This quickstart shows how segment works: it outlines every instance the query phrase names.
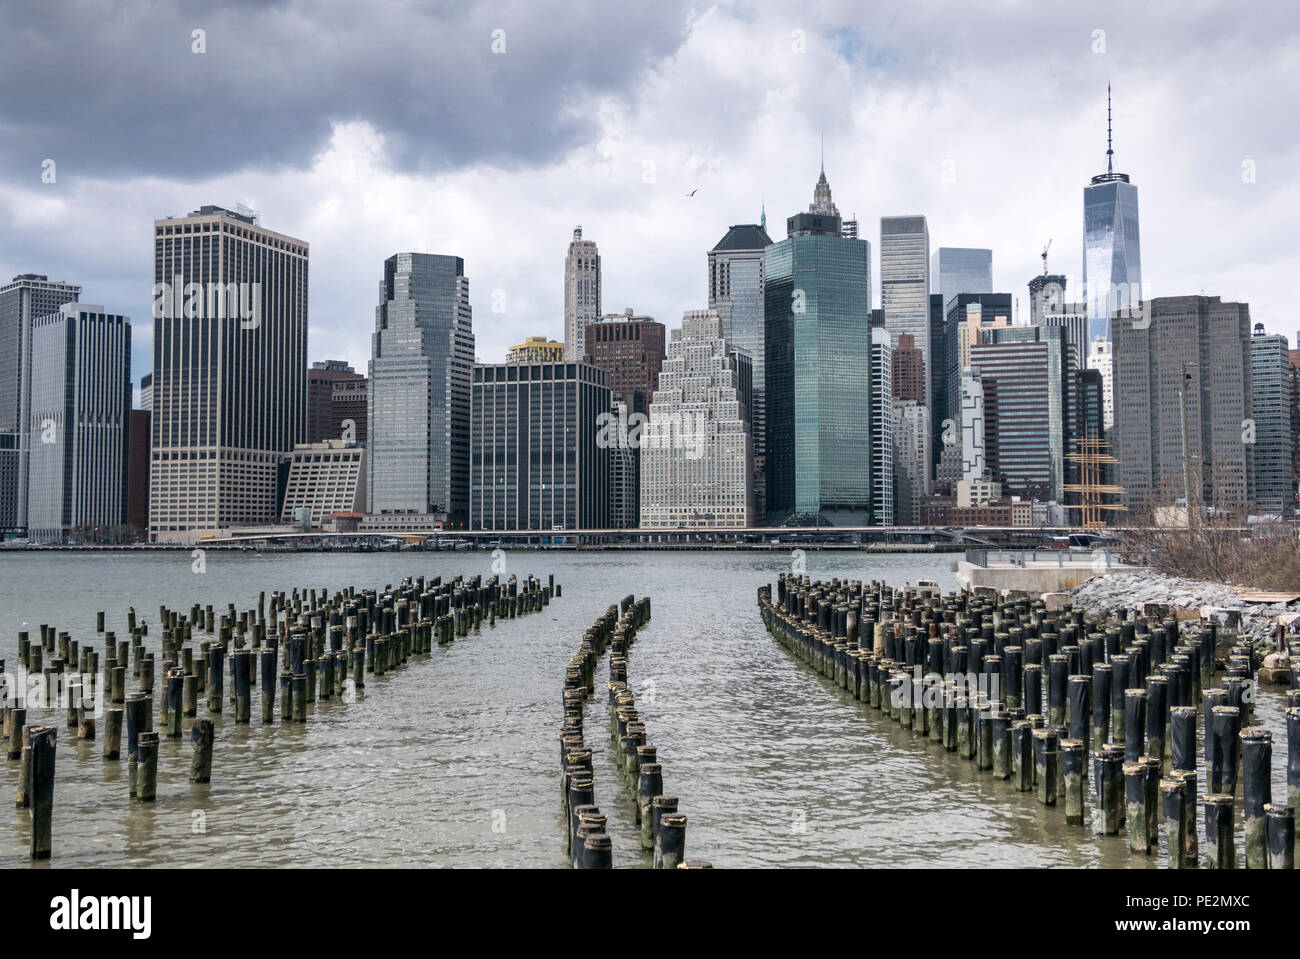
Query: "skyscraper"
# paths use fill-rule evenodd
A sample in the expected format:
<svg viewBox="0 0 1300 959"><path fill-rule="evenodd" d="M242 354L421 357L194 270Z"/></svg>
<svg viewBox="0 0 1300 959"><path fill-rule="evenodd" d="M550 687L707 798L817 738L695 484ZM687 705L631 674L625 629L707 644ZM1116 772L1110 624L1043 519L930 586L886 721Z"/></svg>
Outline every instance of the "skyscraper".
<svg viewBox="0 0 1300 959"><path fill-rule="evenodd" d="M895 506L895 520L898 525L908 526L919 525L922 521L921 513L923 505L930 497L932 487L931 482L930 444L931 440L929 409L915 400L895 398L892 403L894 452Z"/></svg>
<svg viewBox="0 0 1300 959"><path fill-rule="evenodd" d="M763 223L733 225L708 254L709 292L708 307L717 311L722 323L722 335L730 346L747 351L753 363L753 384L751 430L754 459L755 524L764 524L766 511L766 389L763 257L765 249L772 243Z"/></svg>
<svg viewBox="0 0 1300 959"><path fill-rule="evenodd" d="M463 528L469 520L470 429L471 378L474 361L474 342L468 280L460 257L405 252L385 260L370 363L369 447L366 459L367 513L427 515L429 523Z"/></svg>
<svg viewBox="0 0 1300 959"><path fill-rule="evenodd" d="M278 476L282 460L305 435L308 307L308 243L261 227L254 215L207 205L187 216L154 221L154 291L153 398L149 536L156 541L191 541L202 535L239 526L272 523L278 519Z"/></svg>
<svg viewBox="0 0 1300 959"><path fill-rule="evenodd" d="M921 350L916 347L914 337L910 334L904 333L899 335L897 345L893 352L892 358L893 366L891 379L894 398L911 400L920 403L924 403L925 387L923 380L924 357Z"/></svg>
<svg viewBox="0 0 1300 959"><path fill-rule="evenodd" d="M368 398L367 381L365 375L358 373L344 360L327 360L314 363L308 373L308 425L306 442L314 444L337 439L363 444L367 441L367 416Z"/></svg>
<svg viewBox="0 0 1300 959"><path fill-rule="evenodd" d="M578 226L574 229L565 262L565 359L573 363L584 358L586 345L585 328L601 316L601 263L596 242L582 239L582 227Z"/></svg>
<svg viewBox="0 0 1300 959"><path fill-rule="evenodd" d="M604 370L586 363L536 363L477 365L473 366L472 441L470 484L470 528L480 530L547 530L607 528L609 521L609 444L601 442L599 417L610 411L611 399Z"/></svg>
<svg viewBox="0 0 1300 959"><path fill-rule="evenodd" d="M16 276L11 282L0 287L0 529L16 531L27 527L27 480L30 451L25 446L30 424L30 348L32 324L36 318L54 313L64 304L78 301L81 287L59 281L49 281L47 275L29 273Z"/></svg>
<svg viewBox="0 0 1300 959"><path fill-rule="evenodd" d="M1295 494L1291 481L1291 423L1288 342L1284 335L1265 335L1262 324L1257 324L1251 340L1251 419L1253 423L1253 436L1247 431L1254 457L1255 493L1256 510L1269 515L1288 515L1294 510Z"/></svg>
<svg viewBox="0 0 1300 959"><path fill-rule="evenodd" d="M1105 173L1092 177L1090 185L1084 188L1084 243L1083 272L1084 294L1089 320L1089 340L1099 337L1112 340L1111 319L1116 310L1128 310L1140 307L1142 299L1138 207L1138 191L1127 174L1114 172L1111 130L1110 88L1108 84L1107 119L1107 168Z"/></svg>
<svg viewBox="0 0 1300 959"><path fill-rule="evenodd" d="M99 531L100 540L126 523L128 452L132 389L130 370L130 321L124 316L106 313L103 307L70 301L48 315L34 319L31 329L31 391L28 447L31 451L28 479L28 536L35 542L63 542L68 536Z"/></svg>
<svg viewBox="0 0 1300 959"><path fill-rule="evenodd" d="M870 413L869 418L871 461L871 521L873 525L894 526L895 513L894 508L895 489L893 468L894 456L894 427L892 373L892 350L888 333L881 325L870 329Z"/></svg>
<svg viewBox="0 0 1300 959"><path fill-rule="evenodd" d="M1066 303L1065 296L1067 278L1063 275L1040 274L1033 277L1029 282L1030 306L1030 326L1063 326L1067 331L1067 338L1075 353L1076 366L1081 369L1086 365L1088 354L1088 324L1086 303Z"/></svg>
<svg viewBox="0 0 1300 959"><path fill-rule="evenodd" d="M1065 459L1076 431L1075 418L1079 413L1078 372L1064 327L1000 327L982 331L979 342L971 346L971 367L977 367L984 395L985 453L988 475L1007 494L1062 502L1071 464Z"/></svg>
<svg viewBox="0 0 1300 959"><path fill-rule="evenodd" d="M1186 408L1189 496L1200 510L1210 506L1241 512L1248 508L1253 496L1252 458L1243 439L1243 423L1250 415L1252 386L1249 306L1244 303L1222 302L1219 297L1196 295L1152 299L1143 316L1148 325L1125 322L1114 326L1113 371L1115 414L1112 447L1117 460L1117 483L1125 489L1124 503L1131 509L1168 504L1184 496L1183 417L1181 406Z"/></svg>
<svg viewBox="0 0 1300 959"><path fill-rule="evenodd" d="M686 311L680 328L673 331L649 413L649 421L642 439L641 529L711 528L744 528L753 526L752 439L745 415L744 382L750 374L747 354L733 350L721 335L721 319L715 310Z"/></svg>
<svg viewBox="0 0 1300 959"><path fill-rule="evenodd" d="M930 272L930 292L942 296L945 315L957 293L992 293L992 251L988 249L940 247L931 255Z"/></svg>
<svg viewBox="0 0 1300 959"><path fill-rule="evenodd" d="M764 250L765 358L767 433L767 521L770 526L793 522L866 525L870 520L872 497L870 414L870 247L868 241L841 237L841 224L823 170L809 211L787 219L787 237Z"/></svg>
<svg viewBox="0 0 1300 959"><path fill-rule="evenodd" d="M666 330L664 324L649 316L638 316L629 308L624 313L607 315L586 328L585 360L605 370L607 384L616 397L631 402L633 394L640 394L642 407L651 401L666 354Z"/></svg>
<svg viewBox="0 0 1300 959"><path fill-rule="evenodd" d="M945 359L947 366L947 410L945 417L953 420L954 429L962 425L962 373L971 363L970 351L973 344L980 342L981 330L1010 327L1012 306L1010 294L957 294L948 310L945 327L947 344Z"/></svg>
<svg viewBox="0 0 1300 959"><path fill-rule="evenodd" d="M881 301L886 327L890 334L892 346L897 350L899 334L911 334L924 359L923 375L926 392L923 405L930 405L929 386L930 367L929 338L929 312L930 274L928 227L924 216L905 216L901 217L881 217Z"/></svg>
<svg viewBox="0 0 1300 959"><path fill-rule="evenodd" d="M1099 337L1089 341L1086 368L1097 371L1101 378L1101 394L1103 414L1103 429L1108 433L1114 425L1114 401L1113 384L1112 341Z"/></svg>
<svg viewBox="0 0 1300 959"><path fill-rule="evenodd" d="M664 325L648 316L637 316L630 307L623 314L608 314L586 328L586 361L604 370L613 405L611 409L617 423L624 424L617 434L618 442L609 447L611 484L610 525L616 528L635 528L640 522L640 477L641 449L634 439L642 435L636 421L643 422L655 390L666 354L666 331Z"/></svg>

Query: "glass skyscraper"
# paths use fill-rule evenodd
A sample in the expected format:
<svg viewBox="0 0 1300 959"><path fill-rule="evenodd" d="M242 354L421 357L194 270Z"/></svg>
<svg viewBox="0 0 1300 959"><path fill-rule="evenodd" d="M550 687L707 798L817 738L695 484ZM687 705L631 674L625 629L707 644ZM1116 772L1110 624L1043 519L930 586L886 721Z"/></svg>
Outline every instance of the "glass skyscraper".
<svg viewBox="0 0 1300 959"><path fill-rule="evenodd" d="M767 517L769 525L788 523L866 525L870 522L872 496L870 334L871 292L869 242L844 236L823 171L809 211L787 220L787 238L766 248L764 256L765 354L767 433ZM929 318L923 301L921 335Z"/></svg>
<svg viewBox="0 0 1300 959"><path fill-rule="evenodd" d="M931 293L942 295L944 300L943 311L945 315L955 296L961 293L992 293L992 253L991 249L940 247L931 255L930 277Z"/></svg>
<svg viewBox="0 0 1300 959"><path fill-rule="evenodd" d="M469 519L469 484L471 373L475 357L468 283L461 257L401 252L385 260L372 344L368 422L367 512L374 514L428 514L430 521L463 528Z"/></svg>
<svg viewBox="0 0 1300 959"><path fill-rule="evenodd" d="M911 334L924 357L923 375L926 392L923 403L930 406L929 384L931 357L929 346L929 299L930 288L928 227L924 215L881 218L881 301L886 326L891 338L891 346L897 351L900 334Z"/></svg>
<svg viewBox="0 0 1300 959"><path fill-rule="evenodd" d="M1265 335L1262 325L1257 325L1251 340L1251 418L1254 424L1254 441L1253 445L1256 507L1260 513L1286 516L1294 509L1295 495L1291 477L1291 390L1287 338L1281 335Z"/></svg>
<svg viewBox="0 0 1300 959"><path fill-rule="evenodd" d="M1110 103L1108 86L1108 141L1106 173L1092 177L1090 185L1084 188L1084 242L1083 279L1089 326L1089 341L1098 337L1111 340L1111 317L1116 310L1141 306L1141 288L1138 203L1138 192L1127 174L1114 172L1110 130Z"/></svg>

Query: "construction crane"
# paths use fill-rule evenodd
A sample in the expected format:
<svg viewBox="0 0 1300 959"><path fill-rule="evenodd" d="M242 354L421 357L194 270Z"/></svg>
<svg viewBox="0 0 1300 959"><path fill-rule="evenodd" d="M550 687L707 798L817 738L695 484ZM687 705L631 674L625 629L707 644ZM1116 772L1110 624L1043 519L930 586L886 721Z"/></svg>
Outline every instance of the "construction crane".
<svg viewBox="0 0 1300 959"><path fill-rule="evenodd" d="M1048 273L1047 260L1048 253L1053 239L1049 238L1049 240L1043 249L1041 255L1043 262L1043 274L1045 277Z"/></svg>

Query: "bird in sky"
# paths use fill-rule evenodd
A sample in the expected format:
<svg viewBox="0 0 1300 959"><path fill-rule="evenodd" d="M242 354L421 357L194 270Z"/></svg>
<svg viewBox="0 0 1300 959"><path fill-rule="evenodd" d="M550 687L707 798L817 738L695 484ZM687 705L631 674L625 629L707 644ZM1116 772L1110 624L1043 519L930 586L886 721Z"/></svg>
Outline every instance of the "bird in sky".
<svg viewBox="0 0 1300 959"><path fill-rule="evenodd" d="M698 192L698 188L696 188L686 195L688 198L693 196Z"/></svg>

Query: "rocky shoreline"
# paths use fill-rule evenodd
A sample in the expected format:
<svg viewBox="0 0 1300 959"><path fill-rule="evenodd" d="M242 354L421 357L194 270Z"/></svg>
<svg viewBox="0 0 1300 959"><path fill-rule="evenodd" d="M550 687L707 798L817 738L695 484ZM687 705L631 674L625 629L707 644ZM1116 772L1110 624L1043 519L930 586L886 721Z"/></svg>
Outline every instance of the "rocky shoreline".
<svg viewBox="0 0 1300 959"><path fill-rule="evenodd" d="M1089 613L1100 614L1121 608L1141 610L1144 604L1162 604L1169 607L1172 614L1181 618L1216 618L1224 628L1220 634L1235 632L1240 639L1249 639L1256 650L1256 666L1277 649L1276 635L1280 624L1290 639L1300 621L1300 600L1289 603L1248 602L1242 597L1253 591L1244 587L1186 579L1148 571L1140 573L1123 573L1095 577L1070 592L1070 604Z"/></svg>

